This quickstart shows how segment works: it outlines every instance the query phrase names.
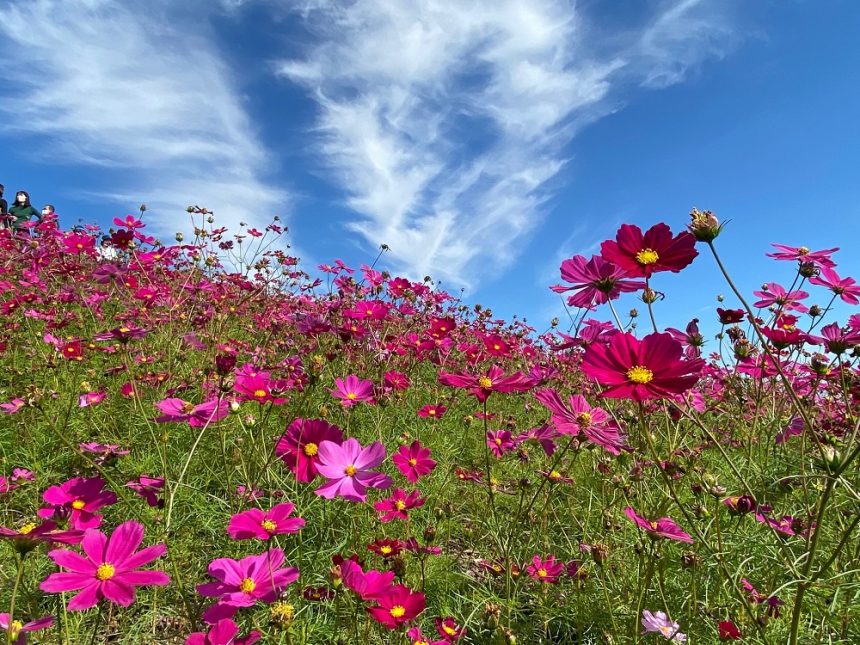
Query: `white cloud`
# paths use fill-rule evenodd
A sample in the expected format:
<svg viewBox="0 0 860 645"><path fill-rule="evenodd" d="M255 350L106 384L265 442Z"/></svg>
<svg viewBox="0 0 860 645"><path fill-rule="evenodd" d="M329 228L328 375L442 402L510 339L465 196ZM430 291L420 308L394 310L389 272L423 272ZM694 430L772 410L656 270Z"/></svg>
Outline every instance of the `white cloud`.
<svg viewBox="0 0 860 645"><path fill-rule="evenodd" d="M285 77L307 88L319 105L320 150L360 219L347 225L371 244L388 243L399 266L417 276L427 273L467 287L482 278L497 275L517 257L519 247L541 219L544 203L551 194L549 183L565 165L565 147L580 128L613 110L617 87L632 83L661 87L682 80L686 69L716 52L708 42L720 43L725 30L711 4L689 0L666 5L635 33L628 34L613 50L592 41L589 26L573 0L424 0L418 4L371 0L312 0L296 10L319 40L304 58L283 61L278 71Z"/></svg>
<svg viewBox="0 0 860 645"><path fill-rule="evenodd" d="M172 4L161 0L120 2L104 0L22 0L4 4L0 11L0 33L4 40L5 60L0 70L5 96L0 105L4 131L20 131L45 137L44 157L53 162L98 164L120 172L114 192L133 196L131 203L148 202L157 227L166 234L188 226L184 207L195 202L216 212L219 222L233 226L241 219L262 226L285 207L286 194L266 182L263 172L270 157L256 136L225 62L219 56L206 25L205 10L197 11L195 24L189 24L187 15L172 15Z"/></svg>

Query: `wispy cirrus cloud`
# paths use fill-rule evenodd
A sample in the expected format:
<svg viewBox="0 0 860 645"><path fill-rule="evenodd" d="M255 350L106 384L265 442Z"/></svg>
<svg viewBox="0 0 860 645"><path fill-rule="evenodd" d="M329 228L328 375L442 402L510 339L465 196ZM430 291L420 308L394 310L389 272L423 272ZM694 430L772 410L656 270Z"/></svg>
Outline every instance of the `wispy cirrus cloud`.
<svg viewBox="0 0 860 645"><path fill-rule="evenodd" d="M100 164L119 177L109 196L130 203L145 200L154 214L156 226L166 233L185 227L188 222L181 211L192 201L213 209L222 223L235 225L240 219L261 224L282 208L287 195L267 182L263 170L271 157L256 136L226 64L219 55L205 26L209 11L205 4L185 5L182 14L174 4L160 0L116 2L105 0L13 0L0 6L0 33L4 40L4 61L0 71L4 89L0 109L3 119L1 130L40 136L45 152L42 157L50 162ZM253 204L256 216L241 204ZM190 15L195 17L194 28L189 28Z"/></svg>
<svg viewBox="0 0 860 645"><path fill-rule="evenodd" d="M497 273L515 259L523 242L540 221L554 181L571 153L567 146L580 128L618 107L622 88L639 85L658 87L681 81L689 67L725 50L726 21L715 3L691 0L658 5L641 26L608 44L596 41L586 15L570 0L426 0L417 5L376 0L311 0L296 9L317 41L305 55L280 62L279 73L304 87L319 105L319 150L360 219L346 225L372 245L387 243L399 268L417 275L429 274L466 287Z"/></svg>

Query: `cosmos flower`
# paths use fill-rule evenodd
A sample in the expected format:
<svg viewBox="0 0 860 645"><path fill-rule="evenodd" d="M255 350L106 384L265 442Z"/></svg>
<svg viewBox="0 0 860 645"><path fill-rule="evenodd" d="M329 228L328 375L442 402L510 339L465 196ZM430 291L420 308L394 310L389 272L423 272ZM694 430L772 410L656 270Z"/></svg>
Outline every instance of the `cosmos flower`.
<svg viewBox="0 0 860 645"><path fill-rule="evenodd" d="M519 371L506 377L501 367L494 365L489 368L485 374L476 375L448 373L443 370L439 372L438 381L444 385L466 389L482 403L486 400L492 392L500 392L504 393L528 391L533 385L532 381Z"/></svg>
<svg viewBox="0 0 860 645"><path fill-rule="evenodd" d="M372 403L374 401L373 396L373 384L370 380L361 379L354 375L349 375L345 379L335 378L335 389L330 391L333 397L341 399L342 407L351 407L360 402Z"/></svg>
<svg viewBox="0 0 860 645"><path fill-rule="evenodd" d="M166 553L166 545L158 544L136 551L144 537L144 525L134 521L128 521L117 527L110 537L95 529L87 529L81 542L82 555L71 550L59 549L51 551L47 554L55 563L68 571L50 574L40 585L40 589L48 593L79 591L69 602L68 610L83 610L91 608L104 598L116 604L127 607L135 601L135 587L154 585L161 586L169 584L171 578L162 571L144 571L138 569Z"/></svg>
<svg viewBox="0 0 860 645"><path fill-rule="evenodd" d="M104 506L115 504L118 499L113 492L103 490L105 483L102 479L97 477L88 479L77 477L58 485L49 487L43 494L43 500L52 506L38 510L39 517L50 519L62 518L68 516L69 528L83 530L97 527L101 524L102 516L94 512Z"/></svg>
<svg viewBox="0 0 860 645"><path fill-rule="evenodd" d="M422 447L420 441L413 441L410 446L400 446L395 454L392 455L392 460L398 469L406 478L411 483L416 483L419 478L432 472L436 465L436 461L430 458L431 453L430 449Z"/></svg>
<svg viewBox="0 0 860 645"><path fill-rule="evenodd" d="M396 585L390 589L388 593L377 600L378 606L368 608L368 613L378 622L385 627L393 630L417 617L426 607L425 594L414 592L403 585Z"/></svg>
<svg viewBox="0 0 860 645"><path fill-rule="evenodd" d="M638 515L631 506L624 509L625 515L639 527L645 531L649 536L656 538L662 538L689 543L693 543L692 537L681 529L671 518L665 517L650 521Z"/></svg>
<svg viewBox="0 0 860 645"><path fill-rule="evenodd" d="M621 225L616 235L616 239L604 241L601 245L601 253L604 259L622 268L629 277L639 277L650 278L654 273L665 271L678 272L690 264L698 254L695 245L696 239L688 232L684 231L673 237L669 226L662 222L651 227L644 235L638 226L626 224Z"/></svg>
<svg viewBox="0 0 860 645"><path fill-rule="evenodd" d="M532 559L532 563L525 569L531 578L543 583L557 583L560 577L565 572L565 562L556 560L555 556L550 555L545 559L536 554Z"/></svg>
<svg viewBox="0 0 860 645"><path fill-rule="evenodd" d="M613 455L618 455L626 446L625 438L619 431L617 426L607 412L600 408L591 407L583 395L570 395L567 406L554 389L546 389L536 393L535 398L553 413L551 419L559 434L577 436L581 435L593 443L602 447Z"/></svg>
<svg viewBox="0 0 860 645"><path fill-rule="evenodd" d="M644 634L653 633L657 633L662 635L668 640L675 642L686 642L687 636L679 631L680 627L678 623L670 620L668 616L662 611L658 611L653 613L648 610L643 610L641 622L645 630Z"/></svg>
<svg viewBox="0 0 860 645"><path fill-rule="evenodd" d="M563 261L560 268L562 280L574 286L553 285L549 288L556 293L577 291L567 298L567 305L581 308L588 308L596 304L602 304L618 298L621 293L632 292L645 288L645 281L630 279L626 270L608 261L600 255L593 255L589 261L584 256L578 255Z"/></svg>
<svg viewBox="0 0 860 645"><path fill-rule="evenodd" d="M403 489L396 488L391 497L379 501L374 504L374 509L377 511L380 522L387 523L395 519L408 520L408 511L414 508L419 508L425 504L426 499L421 496L419 491L413 491L407 494Z"/></svg>
<svg viewBox="0 0 860 645"><path fill-rule="evenodd" d="M627 398L637 401L652 399L670 398L677 394L681 394L695 385L704 366L704 361L700 359L681 360L682 345L666 333L649 334L641 340L628 333L613 334L607 345L593 344L586 348L581 370L606 388L600 396L612 398Z"/></svg>
<svg viewBox="0 0 860 645"><path fill-rule="evenodd" d="M255 508L233 515L227 527L227 532L230 537L235 540L257 539L267 541L276 535L295 533L305 526L304 518L290 517L295 507L292 503L284 502L273 507L267 511Z"/></svg>
<svg viewBox="0 0 860 645"><path fill-rule="evenodd" d="M780 307L785 312L796 311L800 313L804 313L808 312L808 307L798 301L808 298L809 293L801 290L796 290L789 292L776 282L771 282L766 284L762 290L752 292L760 298L753 306L757 308L763 308L772 306L772 305Z"/></svg>
<svg viewBox="0 0 860 645"><path fill-rule="evenodd" d="M809 278L809 282L815 285L827 287L831 292L840 297L843 302L852 305L856 305L860 304L860 287L854 279L850 277L842 278L832 268L822 267L819 271L818 275Z"/></svg>
<svg viewBox="0 0 860 645"><path fill-rule="evenodd" d="M10 615L7 613L0 613L0 641L4 640L8 636L12 643L16 645L26 645L28 633L50 628L54 622L54 616L46 616L37 620L32 621L25 623L19 620L15 619L10 620Z"/></svg>
<svg viewBox="0 0 860 645"><path fill-rule="evenodd" d="M318 474L317 466L319 462L319 446L322 441L328 441L338 444L343 442L343 434L340 428L320 419L307 419L297 418L292 422L278 442L276 448L276 455L280 457L291 471L295 474L297 481L307 483L313 480Z"/></svg>
<svg viewBox="0 0 860 645"><path fill-rule="evenodd" d="M350 438L340 444L329 441L322 441L319 446L317 470L322 475L330 480L315 490L316 494L329 499L340 496L349 501L362 502L366 501L366 492L368 488L388 488L391 484L391 480L387 475L371 470L381 465L385 457L385 447L377 441L363 449L356 439Z"/></svg>

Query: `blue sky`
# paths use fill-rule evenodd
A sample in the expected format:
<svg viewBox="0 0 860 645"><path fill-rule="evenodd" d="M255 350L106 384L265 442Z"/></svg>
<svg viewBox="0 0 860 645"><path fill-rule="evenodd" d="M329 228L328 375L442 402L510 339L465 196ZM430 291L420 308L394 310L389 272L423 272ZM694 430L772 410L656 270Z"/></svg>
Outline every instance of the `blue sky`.
<svg viewBox="0 0 860 645"><path fill-rule="evenodd" d="M105 223L148 203L150 226L169 240L175 230L188 230L184 207L192 202L213 209L221 222L264 225L276 213L291 227L291 244L312 265L340 258L353 265L372 261L381 242L391 247L381 266L419 279L428 274L506 317L519 313L540 329L563 308L546 286L556 282L562 258L591 253L625 221L645 227L662 220L679 231L693 205L732 220L719 244L746 292L769 280L791 281L791 268L764 258L770 242L843 249L836 257L841 275L860 275L855 239L860 231L860 128L857 117L860 100L860 5L852 1L626 0L426 0L414 3L379 0L243 0L203 1L12 0L0 6L0 31L7 43L0 66L0 179L9 193L27 188L37 203L53 202L67 225L80 219ZM693 315L709 319L718 293L727 293L705 254L681 275L660 276L654 286L668 295L656 310L660 326L682 326Z"/></svg>

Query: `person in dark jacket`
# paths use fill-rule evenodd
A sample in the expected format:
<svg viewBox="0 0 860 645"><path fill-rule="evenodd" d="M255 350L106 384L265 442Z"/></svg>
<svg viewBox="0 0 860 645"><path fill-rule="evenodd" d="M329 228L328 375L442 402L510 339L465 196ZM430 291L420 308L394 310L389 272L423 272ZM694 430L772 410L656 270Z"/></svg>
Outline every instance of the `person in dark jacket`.
<svg viewBox="0 0 860 645"><path fill-rule="evenodd" d="M0 216L7 214L8 207L8 203L3 197L4 190L4 186L0 183Z"/></svg>
<svg viewBox="0 0 860 645"><path fill-rule="evenodd" d="M42 218L41 214L31 205L29 194L25 191L17 191L14 204L9 209L9 214L11 217L11 224L16 233L27 229L26 223L30 221L34 215L40 222Z"/></svg>

